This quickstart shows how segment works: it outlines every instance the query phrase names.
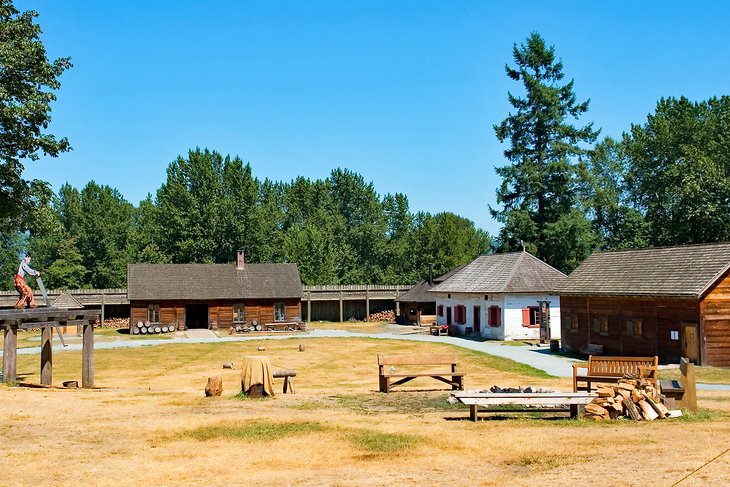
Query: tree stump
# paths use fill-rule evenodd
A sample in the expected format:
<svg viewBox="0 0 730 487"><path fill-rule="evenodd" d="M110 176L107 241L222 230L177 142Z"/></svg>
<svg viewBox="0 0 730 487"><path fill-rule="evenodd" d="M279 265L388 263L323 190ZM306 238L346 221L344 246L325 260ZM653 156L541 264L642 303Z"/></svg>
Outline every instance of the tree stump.
<svg viewBox="0 0 730 487"><path fill-rule="evenodd" d="M222 392L222 380L220 376L215 376L213 377L209 377L205 389L205 393L206 397L217 396L221 396Z"/></svg>
<svg viewBox="0 0 730 487"><path fill-rule="evenodd" d="M303 344L299 344L299 351L302 352L306 349L305 348Z"/></svg>
<svg viewBox="0 0 730 487"><path fill-rule="evenodd" d="M265 351L265 347L261 346L260 346L256 349L259 351Z"/></svg>
<svg viewBox="0 0 730 487"><path fill-rule="evenodd" d="M248 391L245 391L246 396L250 398L262 398L266 395L265 393L263 384L252 384Z"/></svg>

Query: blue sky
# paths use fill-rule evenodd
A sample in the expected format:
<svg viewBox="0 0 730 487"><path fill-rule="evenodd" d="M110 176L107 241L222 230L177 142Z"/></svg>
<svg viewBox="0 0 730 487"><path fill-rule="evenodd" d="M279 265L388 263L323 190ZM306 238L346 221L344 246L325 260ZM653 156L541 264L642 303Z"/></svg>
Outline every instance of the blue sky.
<svg viewBox="0 0 730 487"><path fill-rule="evenodd" d="M590 110L579 122L593 122L606 135L617 137L633 123L642 123L661 97L686 96L694 101L729 93L730 57L726 36L730 7L726 2L655 2L319 1L58 1L15 1L18 9L37 9L49 57L70 56L75 67L63 74L49 132L69 138L74 150L57 158L26 163L25 177L48 180L56 191L65 181L80 189L90 180L117 188L134 205L164 183L167 164L197 145L236 155L251 163L255 177L288 181L300 175L314 179L327 177L332 169L343 166L361 174L382 194L400 192L408 196L412 211L453 211L494 234L500 228L487 214L500 181L492 167L506 163L492 127L508 115L507 90L521 94L521 87L503 74L514 43L522 43L532 30L540 33L562 59L567 80L573 77L579 100L591 98Z"/></svg>

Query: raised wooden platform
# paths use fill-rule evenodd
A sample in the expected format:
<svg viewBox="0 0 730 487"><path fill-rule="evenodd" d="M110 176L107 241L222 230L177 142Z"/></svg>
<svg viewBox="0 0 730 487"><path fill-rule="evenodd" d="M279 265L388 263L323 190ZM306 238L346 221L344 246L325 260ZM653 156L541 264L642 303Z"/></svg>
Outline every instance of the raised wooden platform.
<svg viewBox="0 0 730 487"><path fill-rule="evenodd" d="M17 379L17 335L19 329L28 329L41 328L41 340L40 369L41 385L52 385L52 328L70 325L77 325L82 326L82 388L94 388L94 365L93 361L94 333L93 328L94 324L100 317L100 310L73 310L43 307L27 309L0 309L0 328L4 329L3 362L3 383L14 383Z"/></svg>
<svg viewBox="0 0 730 487"><path fill-rule="evenodd" d="M470 419L475 422L481 407L492 407L488 409L482 409L483 412L569 412L572 419L580 417L585 406L591 402L598 396L594 393L584 392L520 393L480 393L457 392L450 394L462 403L470 406ZM494 406L521 406L525 409L517 409L499 408Z"/></svg>

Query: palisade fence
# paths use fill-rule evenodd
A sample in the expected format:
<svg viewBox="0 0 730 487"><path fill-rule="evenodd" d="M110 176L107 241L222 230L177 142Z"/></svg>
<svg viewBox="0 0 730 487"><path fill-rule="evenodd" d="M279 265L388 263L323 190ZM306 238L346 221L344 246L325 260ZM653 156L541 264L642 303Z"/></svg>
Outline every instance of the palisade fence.
<svg viewBox="0 0 730 487"><path fill-rule="evenodd" d="M307 321L330 321L365 320L370 314L393 309L398 315L399 307L395 299L412 288L413 284L402 284L398 285L321 285L303 286L302 307L302 320ZM64 293L70 295L86 308L101 308L103 317L129 317L129 304L126 287L105 289L48 290L48 299L51 304ZM0 307L12 307L18 299L18 292L14 291L0 291ZM35 299L42 305L42 296L38 290L34 289Z"/></svg>

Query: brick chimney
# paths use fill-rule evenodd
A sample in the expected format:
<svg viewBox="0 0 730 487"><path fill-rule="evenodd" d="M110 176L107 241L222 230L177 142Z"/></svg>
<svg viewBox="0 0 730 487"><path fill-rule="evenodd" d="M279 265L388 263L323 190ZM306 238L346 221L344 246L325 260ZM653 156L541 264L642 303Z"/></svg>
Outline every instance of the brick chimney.
<svg viewBox="0 0 730 487"><path fill-rule="evenodd" d="M245 260L244 259L244 254L245 254L244 250L238 250L237 253L237 262L236 266L237 270L242 270L244 267Z"/></svg>

